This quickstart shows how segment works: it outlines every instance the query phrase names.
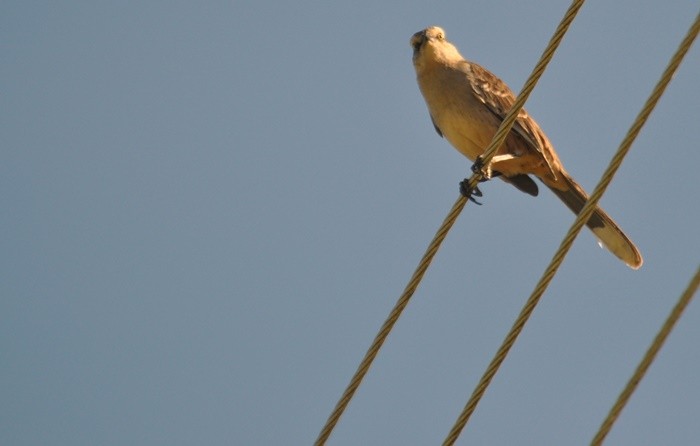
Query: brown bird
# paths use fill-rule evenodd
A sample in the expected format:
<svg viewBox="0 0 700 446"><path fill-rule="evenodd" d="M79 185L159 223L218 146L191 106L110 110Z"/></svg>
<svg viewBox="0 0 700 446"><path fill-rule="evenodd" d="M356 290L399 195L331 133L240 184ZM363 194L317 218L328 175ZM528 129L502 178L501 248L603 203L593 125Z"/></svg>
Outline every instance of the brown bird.
<svg viewBox="0 0 700 446"><path fill-rule="evenodd" d="M508 86L496 76L478 64L465 60L454 45L447 41L443 29L439 27L430 27L412 35L413 61L419 86L428 107L433 124L438 134L444 137L460 152L473 161L477 161L489 144L516 98ZM565 170L551 143L534 119L529 116L525 110L521 110L511 131L486 168L488 176L498 176L522 191L533 196L538 195L538 187L528 174L534 174L549 188L576 214L580 212L588 198L586 193ZM598 206L586 224L609 250L634 270L642 266L643 260L639 250L603 209Z"/></svg>

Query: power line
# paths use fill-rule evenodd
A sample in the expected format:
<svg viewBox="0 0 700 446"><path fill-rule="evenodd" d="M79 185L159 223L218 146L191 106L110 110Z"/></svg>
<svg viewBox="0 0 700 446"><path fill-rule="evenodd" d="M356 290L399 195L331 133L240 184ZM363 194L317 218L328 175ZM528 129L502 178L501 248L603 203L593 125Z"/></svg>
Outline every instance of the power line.
<svg viewBox="0 0 700 446"><path fill-rule="evenodd" d="M502 344L478 384L443 444L451 446L455 442L480 400L558 269L576 237L595 209L598 202L610 183L635 139L664 91L700 29L700 19L699 15L647 101L632 125L588 201L572 225ZM467 198L460 195L431 242L402 294L382 326L317 438L315 445L324 445L377 355L384 342L414 293L441 244L466 204ZM482 165L487 165L510 131L520 110L538 81L580 8L586 0L574 0L560 23L532 73L481 158ZM636 386L635 376L639 373L643 374L663 342L668 333L662 334L666 324L657 338L662 337L661 341L651 345L655 350L649 359L645 358L630 382L631 390L625 389L595 438L593 445L602 440ZM468 180L469 190L473 190L483 178L482 172L476 172ZM700 270L692 282L697 290Z"/></svg>
<svg viewBox="0 0 700 446"><path fill-rule="evenodd" d="M442 445L452 445L468 421L489 384L511 348L558 269L581 229L596 208L597 204L629 151L634 140L639 133L669 83L700 29L700 14L669 63L657 84L630 128L595 189L572 225L522 310L472 394L465 407Z"/></svg>
<svg viewBox="0 0 700 446"><path fill-rule="evenodd" d="M612 427L612 426L642 379L669 335L671 331L692 299L700 284L700 269L699 267L694 276L674 307L642 359L634 373L623 390L596 434L591 442L591 446L600 446Z"/></svg>
<svg viewBox="0 0 700 446"><path fill-rule="evenodd" d="M319 446L325 444L331 433L353 396L391 330L417 288L434 256L465 205L467 198L460 196L447 216L428 247L411 279L381 328L357 369L351 380L322 429L314 445ZM491 143L484 153L481 158L483 165L487 165L510 131L520 110L538 81L579 9L583 4L585 0L574 0L572 4L559 25L537 64L511 109L505 117ZM469 180L469 189L473 190L483 177L482 173L474 173Z"/></svg>

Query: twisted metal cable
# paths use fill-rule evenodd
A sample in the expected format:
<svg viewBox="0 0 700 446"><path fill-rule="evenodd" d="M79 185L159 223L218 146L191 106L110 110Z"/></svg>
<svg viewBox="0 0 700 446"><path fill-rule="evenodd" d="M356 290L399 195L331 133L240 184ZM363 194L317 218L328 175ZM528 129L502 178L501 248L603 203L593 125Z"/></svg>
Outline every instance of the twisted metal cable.
<svg viewBox="0 0 700 446"><path fill-rule="evenodd" d="M611 429L613 424L627 403L653 361L665 342L671 331L692 299L700 284L700 269L699 267L694 276L674 307L642 359L634 373L623 390L596 434L591 442L591 446L600 446Z"/></svg>
<svg viewBox="0 0 700 446"><path fill-rule="evenodd" d="M421 281L423 276L444 239L466 204L466 198L460 196L438 230L422 258L405 289L388 316L361 362L346 389L336 405L314 444L318 446L325 444L337 422L352 398L390 332L411 298Z"/></svg>
<svg viewBox="0 0 700 446"><path fill-rule="evenodd" d="M621 143L604 174L585 205L567 233L535 288L524 306L506 337L472 394L465 407L446 438L442 445L453 445L484 393L533 311L558 269L581 229L596 208L597 204L629 150L634 140L642 128L690 47L700 28L700 14L672 58L663 74Z"/></svg>
<svg viewBox="0 0 700 446"><path fill-rule="evenodd" d="M600 446L607 435L641 380L676 323L691 300L700 285L700 267L671 312L630 379L592 440L591 446ZM689 49L700 30L700 13L671 61L677 66L685 53ZM672 77L672 72L667 75Z"/></svg>
<svg viewBox="0 0 700 446"><path fill-rule="evenodd" d="M417 288L439 247L466 204L467 197L459 196L448 215L432 240L404 291L400 297L369 348L348 385L325 424L314 444L318 446L324 445L353 396L391 330ZM537 64L511 109L505 117L491 143L481 157L484 165L487 165L510 131L520 110L541 76L572 21L585 0L574 0L572 4L559 25ZM484 176L480 173L474 173L469 180L469 189L473 190Z"/></svg>
<svg viewBox="0 0 700 446"><path fill-rule="evenodd" d="M558 26L535 67L525 83L516 100L504 119L489 145L481 156L484 166L487 166L497 150L501 147L512 127L520 111L523 107L530 94L541 77L572 22L583 5L586 0L573 0ZM469 178L469 187L472 191L483 177L482 173L477 172Z"/></svg>

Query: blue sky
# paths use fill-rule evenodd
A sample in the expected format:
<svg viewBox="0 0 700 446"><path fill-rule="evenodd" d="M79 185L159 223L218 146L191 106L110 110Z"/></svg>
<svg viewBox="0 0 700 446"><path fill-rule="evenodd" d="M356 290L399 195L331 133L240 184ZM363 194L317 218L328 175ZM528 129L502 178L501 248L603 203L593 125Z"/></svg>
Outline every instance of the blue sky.
<svg viewBox="0 0 700 446"><path fill-rule="evenodd" d="M440 25L465 56L491 69L518 92L569 3L504 1L435 2L4 2L0 8L3 106L0 110L2 271L0 309L0 443L16 445L307 444L312 443L457 195L471 164L435 134L415 81L408 38L427 25ZM460 438L459 444L587 444L699 264L698 143L700 58L695 43L601 203L644 253L645 266L634 272L599 247L590 233L582 233ZM496 180L482 187L484 206L467 205L332 436L329 445L441 443L574 218L546 189L535 200ZM569 172L590 192L697 13L697 3L624 1L586 3L526 107L550 137ZM690 306L608 438L608 444L690 444L699 439L700 307Z"/></svg>

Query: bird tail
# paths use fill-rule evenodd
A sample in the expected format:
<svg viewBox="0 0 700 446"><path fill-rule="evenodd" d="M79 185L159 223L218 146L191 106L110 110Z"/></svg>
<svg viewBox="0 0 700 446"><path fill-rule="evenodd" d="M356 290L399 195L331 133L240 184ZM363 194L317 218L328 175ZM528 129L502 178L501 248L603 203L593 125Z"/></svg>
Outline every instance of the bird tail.
<svg viewBox="0 0 700 446"><path fill-rule="evenodd" d="M637 269L641 267L643 263L643 259L638 249L634 244L602 208L597 207L589 219L586 224L591 230L606 247L607 249L633 269ZM561 172L563 179L568 186L567 190L559 190L553 187L548 186L575 214L579 214L588 198L588 194L565 172Z"/></svg>

